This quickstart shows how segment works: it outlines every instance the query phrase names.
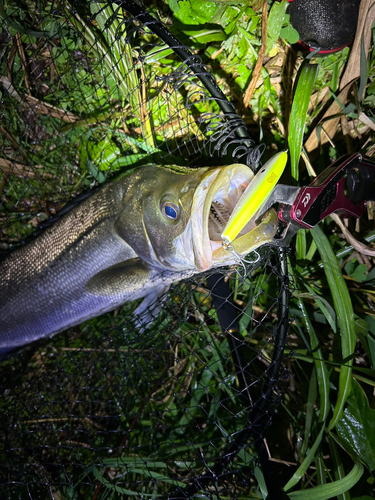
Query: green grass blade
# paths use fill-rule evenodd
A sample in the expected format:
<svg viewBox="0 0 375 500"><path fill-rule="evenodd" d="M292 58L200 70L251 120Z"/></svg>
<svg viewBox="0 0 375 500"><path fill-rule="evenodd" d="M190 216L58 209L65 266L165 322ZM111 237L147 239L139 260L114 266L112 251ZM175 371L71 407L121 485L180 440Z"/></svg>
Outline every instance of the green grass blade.
<svg viewBox="0 0 375 500"><path fill-rule="evenodd" d="M292 477L285 486L284 489L286 492L295 486L305 474L315 456L315 454L322 440L324 430L326 426L323 426L319 434L311 448L308 454L305 458L302 463Z"/></svg>
<svg viewBox="0 0 375 500"><path fill-rule="evenodd" d="M351 382L353 357L356 340L353 308L348 290L339 265L328 239L319 226L316 226L311 232L320 254L324 267L325 272L332 296L336 312L339 320L343 363L341 367L339 382L339 390L333 416L328 427L330 430L336 425L342 414L345 402L351 390Z"/></svg>
<svg viewBox="0 0 375 500"><path fill-rule="evenodd" d="M137 496L137 492L123 488L111 483L108 479L107 480L101 472L95 467L92 470L94 477L102 484L110 490L111 490L122 495L131 496ZM152 495L145 495L149 497Z"/></svg>
<svg viewBox="0 0 375 500"><path fill-rule="evenodd" d="M328 302L324 298L319 296L314 292L313 288L307 285L305 285L309 292L301 293L299 294L299 298L309 298L314 301L319 308L329 324L334 333L336 333L336 322L337 318L336 314L334 310Z"/></svg>
<svg viewBox="0 0 375 500"><path fill-rule="evenodd" d="M289 498L292 500L327 500L338 496L350 490L359 480L363 474L364 468L360 462L355 462L354 467L348 475L341 479L328 484L320 485L310 489L288 493Z"/></svg>
<svg viewBox="0 0 375 500"><path fill-rule="evenodd" d="M324 461L322 457L318 455L315 459L316 472L317 472L316 476L316 480L319 486L327 483L327 469L324 463Z"/></svg>
<svg viewBox="0 0 375 500"><path fill-rule="evenodd" d="M315 405L317 394L317 384L316 369L314 368L311 375L309 386L308 397L306 407L306 413L305 424L304 437L300 452L300 457L305 457L309 444L309 439L308 439L311 434L313 421L315 413Z"/></svg>
<svg viewBox="0 0 375 500"><path fill-rule="evenodd" d="M307 312L305 305L299 293L299 289L297 281L294 276L293 268L289 258L288 260L288 264L290 271L290 279L297 295L298 305L302 313L305 325L310 338L311 352L314 359L319 390L320 398L320 416L319 421L322 422L326 420L330 408L329 397L330 389L329 376L329 372L327 367L321 350L319 346L319 341L312 323Z"/></svg>
<svg viewBox="0 0 375 500"><path fill-rule="evenodd" d="M316 245L314 241L312 241L309 249L306 255L306 260L307 260L311 261L317 249Z"/></svg>
<svg viewBox="0 0 375 500"><path fill-rule="evenodd" d="M267 485L266 485L263 474L261 470L257 465L254 469L254 475L258 483L262 496L263 499L266 499L268 495Z"/></svg>
<svg viewBox="0 0 375 500"><path fill-rule="evenodd" d="M308 108L312 92L318 71L318 65L308 63L303 66L299 75L297 85L294 96L293 101L290 119L290 128L288 140L291 162L291 174L297 181L299 176L298 165L301 152Z"/></svg>
<svg viewBox="0 0 375 500"><path fill-rule="evenodd" d="M306 259L306 231L304 230L299 230L297 234L296 243L296 248L297 258L298 260L302 260Z"/></svg>
<svg viewBox="0 0 375 500"><path fill-rule="evenodd" d="M367 83L368 77L368 65L366 53L364 45L364 32L362 33L361 44L360 69L360 80L358 92L358 99L361 100L363 95L364 90ZM360 112L359 108L358 110L358 114Z"/></svg>
<svg viewBox="0 0 375 500"><path fill-rule="evenodd" d="M344 468L339 451L335 441L328 435L327 439L330 449L334 465L334 468L333 468L336 480L342 480L345 476ZM350 496L349 492L344 492L338 496L338 500L350 500Z"/></svg>

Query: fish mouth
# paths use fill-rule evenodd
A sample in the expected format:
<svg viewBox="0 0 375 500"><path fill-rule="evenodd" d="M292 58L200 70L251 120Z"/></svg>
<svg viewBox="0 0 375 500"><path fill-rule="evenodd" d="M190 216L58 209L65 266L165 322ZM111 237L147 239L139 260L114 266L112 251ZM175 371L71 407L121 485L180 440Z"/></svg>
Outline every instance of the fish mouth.
<svg viewBox="0 0 375 500"><path fill-rule="evenodd" d="M222 265L229 265L238 261L238 257L246 254L258 246L271 240L276 232L277 226L277 216L274 210L267 212L260 223L256 223L257 214L251 219L232 242L229 248L224 246L221 235L235 207L239 203L244 192L253 179L254 174L247 166L240 164L236 164L208 171L196 189L191 210L191 224L195 265L200 272Z"/></svg>

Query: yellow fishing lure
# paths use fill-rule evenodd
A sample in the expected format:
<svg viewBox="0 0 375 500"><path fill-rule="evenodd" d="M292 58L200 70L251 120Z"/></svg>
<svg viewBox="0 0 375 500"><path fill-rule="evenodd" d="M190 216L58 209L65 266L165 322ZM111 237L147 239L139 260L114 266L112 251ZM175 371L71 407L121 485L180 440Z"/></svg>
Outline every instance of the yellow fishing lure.
<svg viewBox="0 0 375 500"><path fill-rule="evenodd" d="M266 202L280 178L285 168L288 157L287 152L283 151L276 154L266 163L254 177L244 192L234 209L221 235L224 245L229 245L238 235L246 225Z"/></svg>

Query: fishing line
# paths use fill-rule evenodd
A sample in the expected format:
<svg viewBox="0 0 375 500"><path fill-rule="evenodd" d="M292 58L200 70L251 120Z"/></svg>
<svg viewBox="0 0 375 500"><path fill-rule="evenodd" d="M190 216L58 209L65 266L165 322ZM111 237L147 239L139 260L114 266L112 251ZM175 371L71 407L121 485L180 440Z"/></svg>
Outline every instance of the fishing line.
<svg viewBox="0 0 375 500"><path fill-rule="evenodd" d="M237 261L242 267L244 272L243 276L240 274L238 269L236 269L236 271L239 277L245 279L247 274L247 270L245 264L251 264L249 265L255 264L260 261L261 258L259 253L255 250L254 250L248 255L256 254L256 257L257 256L255 260L249 260L239 255L231 244L224 241L223 241L222 245L224 249L234 254L235 257Z"/></svg>

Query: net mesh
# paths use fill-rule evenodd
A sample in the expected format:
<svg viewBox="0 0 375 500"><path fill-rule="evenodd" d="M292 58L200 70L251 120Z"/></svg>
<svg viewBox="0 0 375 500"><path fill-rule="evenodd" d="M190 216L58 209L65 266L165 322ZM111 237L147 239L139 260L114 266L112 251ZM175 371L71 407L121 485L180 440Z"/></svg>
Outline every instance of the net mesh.
<svg viewBox="0 0 375 500"><path fill-rule="evenodd" d="M244 498L260 489L254 473L259 460L259 445L279 399L276 383L284 377L279 370L288 322L286 300L288 293L284 255L277 250L263 246L256 262L195 276L172 286L165 298L157 300L162 309L152 308L141 328L135 326L133 313L138 303L126 303L122 308L30 346L1 364L0 433L0 481L6 498L58 499L99 498L187 498L197 495L206 498ZM205 167L239 160L255 170L262 152L251 140L240 138L245 124L236 114L225 113L186 60L182 60L146 24L116 5L83 1L72 4L41 2L36 9L10 3L1 8L0 147L0 242L3 253L18 245L65 206L70 199L81 200L92 187L115 178L116 174L150 162ZM193 61L206 71L196 55Z"/></svg>
<svg viewBox="0 0 375 500"><path fill-rule="evenodd" d="M203 491L215 498L247 494L257 487L252 471L257 463L254 434L261 436L278 399L277 390L267 394L267 406L263 408L267 375L274 365L275 334L278 324L279 288L271 255L267 252L264 262L239 285L237 276L230 275L240 319L241 332L247 332L238 345L244 364L240 372L232 362L230 338L234 333L222 331L212 304L212 296L203 277L177 286L170 292L156 324L141 334L129 324L129 306L123 307L116 316L109 314L58 336L3 363L1 370L3 395L1 399L1 430L3 442L1 480L11 498L28 494L33 498L50 498L91 498L100 488L102 496L110 493L117 497L144 493L157 497L184 498L185 490L195 484L193 480L208 472L226 457L228 461L211 484L203 485ZM254 416L259 408L260 430L255 425ZM245 373L246 391L240 386Z"/></svg>

